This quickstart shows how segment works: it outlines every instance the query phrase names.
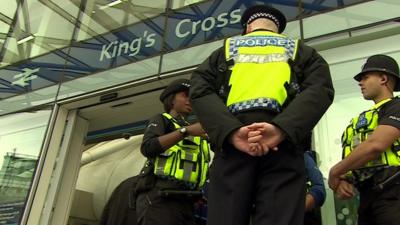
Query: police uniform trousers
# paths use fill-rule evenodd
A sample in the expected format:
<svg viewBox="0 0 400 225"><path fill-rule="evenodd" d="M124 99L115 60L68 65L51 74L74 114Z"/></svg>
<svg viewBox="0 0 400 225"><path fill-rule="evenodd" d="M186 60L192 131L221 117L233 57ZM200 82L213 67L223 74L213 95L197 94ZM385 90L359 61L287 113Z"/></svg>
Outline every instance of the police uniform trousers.
<svg viewBox="0 0 400 225"><path fill-rule="evenodd" d="M248 225L250 216L252 225L302 225L304 214L306 186L306 179L303 152L290 147L287 141L278 146L278 151L270 151L264 156L258 157L254 157L233 148L226 149L222 152L216 152L210 170L210 180L208 204L208 225Z"/></svg>
<svg viewBox="0 0 400 225"><path fill-rule="evenodd" d="M138 220L138 225L195 225L194 210L194 203L193 199L183 197L181 198L167 197L159 196L157 187L152 189L153 190L139 194L136 201L136 209Z"/></svg>
<svg viewBox="0 0 400 225"><path fill-rule="evenodd" d="M309 212L306 212L304 216L304 225L322 225L321 217L320 212L320 208L316 208Z"/></svg>
<svg viewBox="0 0 400 225"><path fill-rule="evenodd" d="M400 225L400 183L398 182L388 187L382 191L377 191L372 189L374 183L370 182L369 184L364 184L363 187L359 188L358 189L360 193L360 203L358 211L358 225Z"/></svg>

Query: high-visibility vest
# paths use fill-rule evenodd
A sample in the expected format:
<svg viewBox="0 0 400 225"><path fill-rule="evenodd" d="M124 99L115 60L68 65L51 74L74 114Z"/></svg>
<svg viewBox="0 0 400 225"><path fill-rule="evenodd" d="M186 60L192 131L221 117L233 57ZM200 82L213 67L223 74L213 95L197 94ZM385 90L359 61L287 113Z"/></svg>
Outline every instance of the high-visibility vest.
<svg viewBox="0 0 400 225"><path fill-rule="evenodd" d="M288 96L286 85L291 83L291 68L289 64L289 60L295 61L298 42L283 35L274 33L269 31L256 31L242 36L228 38L225 43L225 53L226 61L233 61L233 66L230 67L231 73L229 81L230 89L226 103L229 110L233 113L255 109L265 109L280 112L282 107Z"/></svg>
<svg viewBox="0 0 400 225"><path fill-rule="evenodd" d="M181 181L193 189L202 188L208 178L208 165L210 161L210 150L208 141L202 137L194 136L188 136L156 157L154 161L154 172L157 176L164 177L169 179ZM176 129L182 128L171 115L167 113L163 113L162 115L172 122Z"/></svg>
<svg viewBox="0 0 400 225"><path fill-rule="evenodd" d="M366 140L371 133L375 130L378 125L378 112L385 104L392 99L387 99L378 103L371 109L363 112L356 117L352 119L350 123L346 128L341 137L343 153L342 151L342 158L346 157L361 143ZM400 139L398 139L377 158L368 162L362 167L347 174L349 176L354 176L356 182L360 182L369 178L373 176L377 171L387 167L400 165Z"/></svg>

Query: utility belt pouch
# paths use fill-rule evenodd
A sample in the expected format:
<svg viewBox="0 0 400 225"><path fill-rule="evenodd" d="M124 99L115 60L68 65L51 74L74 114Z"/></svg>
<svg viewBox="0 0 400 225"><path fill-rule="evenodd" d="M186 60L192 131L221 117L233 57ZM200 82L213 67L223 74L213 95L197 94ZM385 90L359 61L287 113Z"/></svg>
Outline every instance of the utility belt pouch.
<svg viewBox="0 0 400 225"><path fill-rule="evenodd" d="M153 163L149 160L147 160L138 177L138 181L135 189L136 195L142 192L148 191L154 187L156 182L156 178L154 174L153 173L154 167Z"/></svg>

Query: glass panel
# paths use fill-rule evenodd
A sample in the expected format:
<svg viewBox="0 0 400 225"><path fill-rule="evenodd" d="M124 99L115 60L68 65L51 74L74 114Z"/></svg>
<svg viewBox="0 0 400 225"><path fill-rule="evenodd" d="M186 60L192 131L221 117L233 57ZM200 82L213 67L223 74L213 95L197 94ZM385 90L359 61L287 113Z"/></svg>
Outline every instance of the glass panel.
<svg viewBox="0 0 400 225"><path fill-rule="evenodd" d="M70 41L74 27L74 22L73 18L77 15L72 15L67 11L66 11L68 3L62 3L57 5L50 1L43 1L33 0L31 1L25 1L18 7L18 17L14 19L15 26L13 26L13 32L11 36L5 40L4 53L3 62L12 63L36 56L45 53L62 46L67 46L70 42Z"/></svg>
<svg viewBox="0 0 400 225"><path fill-rule="evenodd" d="M0 115L8 114L14 112L19 111L41 105L48 104L48 105L55 101L56 94L58 90L59 86L55 85L50 87L45 88L35 91L5 99L0 101Z"/></svg>
<svg viewBox="0 0 400 225"><path fill-rule="evenodd" d="M106 33L121 27L129 25L159 15L165 11L167 0L154 0L150 1L146 0L130 0L126 1L122 0L97 0L95 1L87 1L81 18L80 19L80 24L81 24L77 38L77 41L79 41L87 39L97 35Z"/></svg>
<svg viewBox="0 0 400 225"><path fill-rule="evenodd" d="M163 57L162 67L161 69L162 73L176 70L192 66L199 64L204 60L215 50L223 46L223 40L219 40L221 41L216 41L211 43L205 44L198 46L181 50L166 54Z"/></svg>
<svg viewBox="0 0 400 225"><path fill-rule="evenodd" d="M295 21L289 22L288 22L286 27L283 33L284 34L291 38L295 38L300 39L301 37L300 24L298 20Z"/></svg>
<svg viewBox="0 0 400 225"><path fill-rule="evenodd" d="M349 22L351 27L355 27L373 23L399 17L400 5L400 1L392 0L377 0L375 1L371 1L367 3L363 4L356 5L351 7L345 8Z"/></svg>
<svg viewBox="0 0 400 225"><path fill-rule="evenodd" d="M127 82L137 80L148 77L153 75L156 76L158 72L160 57L154 57L136 63L132 63L127 65L118 67L113 69L101 72L97 74L77 79L62 83L58 100L70 97L113 86Z"/></svg>
<svg viewBox="0 0 400 225"><path fill-rule="evenodd" d="M301 4L303 8L303 13L299 16L303 17L313 15L311 14L321 13L348 5L359 3L368 1L370 0L326 0L322 1L308 0L301 0Z"/></svg>
<svg viewBox="0 0 400 225"><path fill-rule="evenodd" d="M172 0L172 9L176 9L181 8L185 6L198 3L203 1L207 1L205 0Z"/></svg>
<svg viewBox="0 0 400 225"><path fill-rule="evenodd" d="M400 9L400 1L389 0L387 1L370 1L363 4L359 4L330 12L306 18L303 20L304 30L304 37L307 38L315 37L339 31L361 26L395 18L398 18L398 12ZM386 12L384 13L375 13L377 12Z"/></svg>
<svg viewBox="0 0 400 225"><path fill-rule="evenodd" d="M17 9L17 1L15 0L8 0L7 3L8 4L2 4L2 7L0 9L0 13L8 19L12 19L14 16Z"/></svg>
<svg viewBox="0 0 400 225"><path fill-rule="evenodd" d="M47 125L51 114L51 110L41 110L27 113L19 113L1 117L0 120L0 224L18 224L23 212L24 206L31 184L44 138Z"/></svg>
<svg viewBox="0 0 400 225"><path fill-rule="evenodd" d="M309 38L319 36L330 33L350 28L349 19L345 9L337 10L327 13L321 14L303 19L303 26L304 38Z"/></svg>

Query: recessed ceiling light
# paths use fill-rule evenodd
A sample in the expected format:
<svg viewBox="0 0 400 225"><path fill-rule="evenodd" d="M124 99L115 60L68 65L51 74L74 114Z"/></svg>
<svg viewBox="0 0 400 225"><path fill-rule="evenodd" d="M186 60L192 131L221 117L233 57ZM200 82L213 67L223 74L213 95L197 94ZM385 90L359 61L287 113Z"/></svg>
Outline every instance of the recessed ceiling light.
<svg viewBox="0 0 400 225"><path fill-rule="evenodd" d="M106 5L102 6L101 6L98 8L102 10L110 7L112 7L121 3L123 2L121 0L117 0L112 2L111 2Z"/></svg>
<svg viewBox="0 0 400 225"><path fill-rule="evenodd" d="M23 38L17 41L17 44L21 44L26 42L35 38L33 35L29 35L29 36Z"/></svg>

